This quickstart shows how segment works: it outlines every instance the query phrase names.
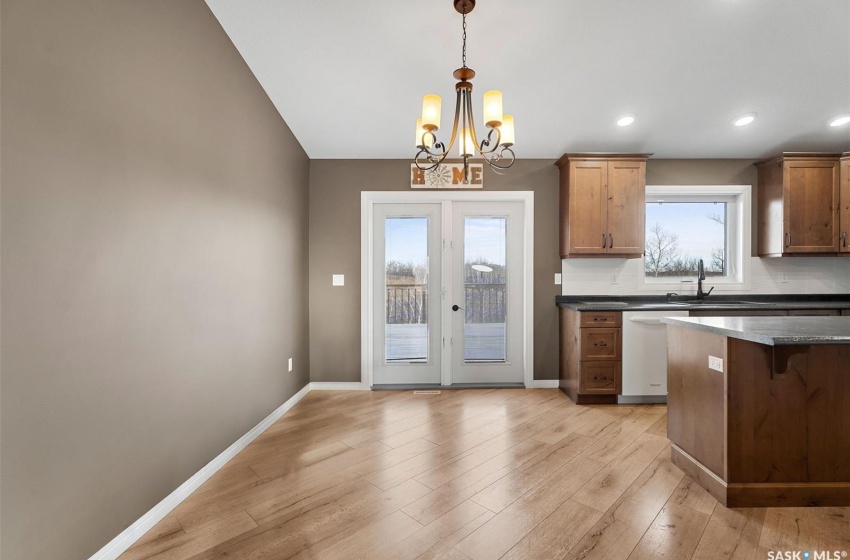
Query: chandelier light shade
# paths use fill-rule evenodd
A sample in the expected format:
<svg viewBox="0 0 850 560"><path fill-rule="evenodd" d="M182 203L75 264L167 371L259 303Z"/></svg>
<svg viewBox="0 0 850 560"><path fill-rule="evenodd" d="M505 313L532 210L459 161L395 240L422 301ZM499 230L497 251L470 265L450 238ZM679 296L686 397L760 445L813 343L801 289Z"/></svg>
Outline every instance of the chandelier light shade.
<svg viewBox="0 0 850 560"><path fill-rule="evenodd" d="M416 123L416 147L418 151L413 161L419 169L434 170L444 161L456 142L458 143L458 153L463 159L464 184L469 182L469 159L479 154L492 169L499 173L513 165L515 157L512 147L515 141L513 116L503 114L502 92L495 90L485 92L483 99L483 120L487 135L479 142L472 111L472 80L476 73L466 65L466 16L475 8L475 0L453 0L454 8L463 16L463 38L462 67L456 70L453 75L459 81L456 85L456 104L451 135L447 144L437 139L436 133L440 129L441 109L441 97L430 93L423 97L422 114Z"/></svg>

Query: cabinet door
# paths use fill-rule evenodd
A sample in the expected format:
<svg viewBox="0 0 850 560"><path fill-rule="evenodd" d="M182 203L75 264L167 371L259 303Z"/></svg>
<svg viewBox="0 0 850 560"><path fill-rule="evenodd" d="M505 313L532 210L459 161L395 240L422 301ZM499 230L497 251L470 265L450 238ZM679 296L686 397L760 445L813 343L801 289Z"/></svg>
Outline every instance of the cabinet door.
<svg viewBox="0 0 850 560"><path fill-rule="evenodd" d="M820 161L788 161L784 164L783 175L784 219L784 253L796 253L838 252L838 162Z"/></svg>
<svg viewBox="0 0 850 560"><path fill-rule="evenodd" d="M630 161L610 161L608 165L607 212L607 228L609 235L608 253L639 255L644 253L645 247L644 239L645 235L645 163Z"/></svg>
<svg viewBox="0 0 850 560"><path fill-rule="evenodd" d="M839 178L840 182L839 197L840 206L839 229L839 251L844 252L850 252L850 219L850 157L843 157L840 163L840 167Z"/></svg>
<svg viewBox="0 0 850 560"><path fill-rule="evenodd" d="M604 254L607 243L606 214L606 191L607 161L576 161L570 163L569 198L569 254Z"/></svg>

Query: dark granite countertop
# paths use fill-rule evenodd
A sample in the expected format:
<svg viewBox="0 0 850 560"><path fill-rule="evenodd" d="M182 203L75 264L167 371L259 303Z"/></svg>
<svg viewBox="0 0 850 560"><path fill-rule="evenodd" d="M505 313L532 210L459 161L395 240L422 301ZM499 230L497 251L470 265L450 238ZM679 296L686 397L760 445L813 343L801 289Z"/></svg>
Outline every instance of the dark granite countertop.
<svg viewBox="0 0 850 560"><path fill-rule="evenodd" d="M650 311L681 310L766 310L819 309L850 309L850 294L816 295L802 294L770 295L754 294L756 295L735 294L733 295L711 295L700 302L692 296L677 296L668 302L666 296L556 296L556 305L580 311Z"/></svg>
<svg viewBox="0 0 850 560"><path fill-rule="evenodd" d="M772 346L786 345L833 344L850 344L850 316L802 317L780 317L722 317L680 318L672 317L661 319L665 323L674 326L690 328Z"/></svg>

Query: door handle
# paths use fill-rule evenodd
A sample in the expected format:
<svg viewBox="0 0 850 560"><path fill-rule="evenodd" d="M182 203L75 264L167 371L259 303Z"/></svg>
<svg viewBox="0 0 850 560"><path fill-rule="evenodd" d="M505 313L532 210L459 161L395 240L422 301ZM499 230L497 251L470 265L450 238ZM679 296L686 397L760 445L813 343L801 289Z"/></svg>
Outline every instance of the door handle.
<svg viewBox="0 0 850 560"><path fill-rule="evenodd" d="M462 310L464 308L462 308L455 304L456 305L453 305L451 309L454 311Z"/></svg>

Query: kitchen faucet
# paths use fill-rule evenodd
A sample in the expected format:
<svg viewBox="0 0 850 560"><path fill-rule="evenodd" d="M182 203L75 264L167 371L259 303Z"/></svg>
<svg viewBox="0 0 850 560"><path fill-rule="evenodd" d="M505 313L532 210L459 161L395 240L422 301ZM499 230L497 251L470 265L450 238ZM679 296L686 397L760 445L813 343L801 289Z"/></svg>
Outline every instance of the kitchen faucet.
<svg viewBox="0 0 850 560"><path fill-rule="evenodd" d="M703 292L702 283L705 279L704 266L703 259L699 259L698 266L698 288L696 296L697 300L702 300L707 296L713 291L714 287L710 288L708 292Z"/></svg>

